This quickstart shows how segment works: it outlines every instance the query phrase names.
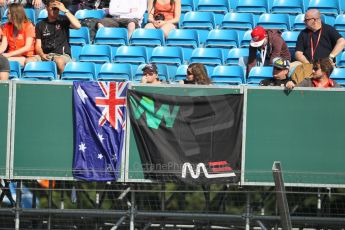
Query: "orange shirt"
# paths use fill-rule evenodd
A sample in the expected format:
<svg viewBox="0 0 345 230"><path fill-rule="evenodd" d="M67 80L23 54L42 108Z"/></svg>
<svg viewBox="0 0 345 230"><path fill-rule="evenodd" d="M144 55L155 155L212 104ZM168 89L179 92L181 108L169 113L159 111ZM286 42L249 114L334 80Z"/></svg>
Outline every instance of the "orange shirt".
<svg viewBox="0 0 345 230"><path fill-rule="evenodd" d="M29 57L27 56L32 56L35 54L35 29L34 25L30 22L24 22L23 28L18 33L16 37L14 37L13 30L14 30L13 25L12 23L6 23L3 28L3 36L7 37L8 44L8 48L7 52L11 52L21 48L25 46L26 40L26 38L30 37L34 37L34 40L30 48L30 50L18 56L24 56Z"/></svg>
<svg viewBox="0 0 345 230"><path fill-rule="evenodd" d="M154 9L154 15L161 14L163 14L165 17L165 21L170 20L174 18L175 10L175 1L172 6L170 3L165 4L161 4L157 1L155 4Z"/></svg>

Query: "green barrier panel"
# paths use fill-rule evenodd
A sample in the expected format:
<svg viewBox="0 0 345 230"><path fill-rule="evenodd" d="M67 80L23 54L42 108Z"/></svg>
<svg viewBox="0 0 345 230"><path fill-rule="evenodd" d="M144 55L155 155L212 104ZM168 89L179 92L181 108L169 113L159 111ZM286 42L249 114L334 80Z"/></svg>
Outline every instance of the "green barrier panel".
<svg viewBox="0 0 345 230"><path fill-rule="evenodd" d="M35 84L15 83L16 94L14 148L13 171L14 178L35 178L39 177L48 178L60 178L62 179L72 177L73 141L73 126L72 103L72 85L44 84Z"/></svg>
<svg viewBox="0 0 345 230"><path fill-rule="evenodd" d="M220 87L218 88L207 88L202 86L192 87L191 88L185 87L178 87L170 86L172 87L157 86L159 87L153 86L138 86L136 85L131 88L143 92L154 93L168 95L191 96L201 96L220 95L232 93L233 94L238 94L241 92L239 87L227 88ZM144 176L141 164L141 160L134 137L133 131L134 130L130 129L129 138L129 146L128 151L126 155L127 163L126 161L127 167L127 174L126 181L135 182L144 181Z"/></svg>
<svg viewBox="0 0 345 230"><path fill-rule="evenodd" d="M1 83L0 86L0 177L5 177L6 175L6 171L7 147L8 135L7 137L8 127L8 119L9 88L9 84L7 83Z"/></svg>
<svg viewBox="0 0 345 230"><path fill-rule="evenodd" d="M261 89L247 89L247 110L245 154L245 170L244 183L251 184L273 182L272 167L274 161L281 161L285 183L296 184L315 184L312 186L325 185L345 185L345 91L327 91L295 90L288 94L283 90Z"/></svg>

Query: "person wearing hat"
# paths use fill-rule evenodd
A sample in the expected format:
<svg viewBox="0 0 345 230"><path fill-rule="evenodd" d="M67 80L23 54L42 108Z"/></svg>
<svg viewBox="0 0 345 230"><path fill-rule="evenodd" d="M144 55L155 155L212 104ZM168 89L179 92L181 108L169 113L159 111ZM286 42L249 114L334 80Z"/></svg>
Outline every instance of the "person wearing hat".
<svg viewBox="0 0 345 230"><path fill-rule="evenodd" d="M142 69L143 73L143 76L141 80L141 83L152 84L161 84L161 80L160 82L158 75L157 66L154 64L148 64Z"/></svg>
<svg viewBox="0 0 345 230"><path fill-rule="evenodd" d="M288 74L289 74L290 62L287 60L280 57L278 57L273 60L273 77L271 78L262 80L260 83L261 86L285 86L285 84L289 81Z"/></svg>
<svg viewBox="0 0 345 230"><path fill-rule="evenodd" d="M256 26L251 33L251 37L252 37L249 48L249 54L246 75L247 77L252 67L257 66L265 66L272 65L274 58L280 57L286 60L291 60L291 56L287 46L285 42L281 36L281 31L274 29L269 29L265 30L262 26Z"/></svg>
<svg viewBox="0 0 345 230"><path fill-rule="evenodd" d="M341 86L333 80L329 78L334 68L332 60L328 58L322 58L324 59L315 60L313 63L312 74L310 78L306 78L300 83L296 86L301 87L306 87L327 88L340 88ZM288 81L290 82L287 82L286 86L289 90L293 89L296 85L293 81Z"/></svg>

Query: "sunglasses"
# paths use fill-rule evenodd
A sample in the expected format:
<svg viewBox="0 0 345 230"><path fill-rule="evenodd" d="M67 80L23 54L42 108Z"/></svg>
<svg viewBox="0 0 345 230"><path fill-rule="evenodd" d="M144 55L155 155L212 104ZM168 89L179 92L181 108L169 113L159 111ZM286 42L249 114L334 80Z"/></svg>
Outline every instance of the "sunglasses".
<svg viewBox="0 0 345 230"><path fill-rule="evenodd" d="M187 75L193 75L192 71L187 70Z"/></svg>
<svg viewBox="0 0 345 230"><path fill-rule="evenodd" d="M313 20L315 21L316 20L320 18L306 18L305 17L304 22L307 22Z"/></svg>
<svg viewBox="0 0 345 230"><path fill-rule="evenodd" d="M316 66L314 68L313 66L313 71L318 71L320 68Z"/></svg>

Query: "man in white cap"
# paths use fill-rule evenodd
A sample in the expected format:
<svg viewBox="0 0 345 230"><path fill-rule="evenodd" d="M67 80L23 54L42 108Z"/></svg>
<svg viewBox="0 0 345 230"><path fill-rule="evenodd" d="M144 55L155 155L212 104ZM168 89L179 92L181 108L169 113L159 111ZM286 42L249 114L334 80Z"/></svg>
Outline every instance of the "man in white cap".
<svg viewBox="0 0 345 230"><path fill-rule="evenodd" d="M283 58L283 59L291 61L291 56L285 41L282 39L280 30L270 29L265 30L262 26L257 26L252 30L251 35L252 39L250 43L247 70L247 77L252 67L257 66L265 66L272 65L273 59L279 57Z"/></svg>

